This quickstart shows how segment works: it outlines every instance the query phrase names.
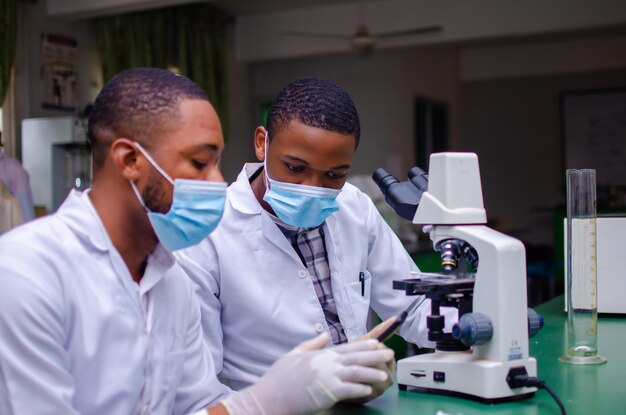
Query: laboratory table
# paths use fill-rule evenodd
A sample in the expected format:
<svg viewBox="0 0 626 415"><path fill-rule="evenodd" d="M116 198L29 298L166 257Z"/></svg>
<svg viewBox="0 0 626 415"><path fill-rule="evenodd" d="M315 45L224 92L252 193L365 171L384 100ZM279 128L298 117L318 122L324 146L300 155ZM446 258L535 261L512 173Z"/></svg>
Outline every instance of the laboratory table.
<svg viewBox="0 0 626 415"><path fill-rule="evenodd" d="M563 296L558 296L535 309L544 316L545 326L535 337L530 339L530 354L538 360L538 377L546 382L562 400L568 415L583 415L626 414L626 318L622 316L601 316L598 321L598 346L599 354L607 358L609 362L598 366L572 366L561 363L558 359L565 349L566 325L566 314L563 310ZM328 415L349 414L424 414L435 415L439 411L445 414L458 415L486 414L545 415L559 415L560 411L556 403L545 390L538 390L533 398L521 401L502 403L489 405L465 399L397 390L399 389L394 385L381 396L364 406L341 404L324 413Z"/></svg>

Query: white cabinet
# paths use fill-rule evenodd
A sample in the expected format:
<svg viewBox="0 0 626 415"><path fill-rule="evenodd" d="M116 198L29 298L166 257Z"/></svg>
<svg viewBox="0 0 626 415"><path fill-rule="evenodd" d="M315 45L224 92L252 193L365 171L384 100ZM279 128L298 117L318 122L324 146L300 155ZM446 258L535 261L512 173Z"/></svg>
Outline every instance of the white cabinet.
<svg viewBox="0 0 626 415"><path fill-rule="evenodd" d="M75 118L71 116L63 117L35 118L22 120L22 163L25 169L29 173L34 204L45 206L48 212L55 211L65 198L71 188L83 189L91 186L91 157L89 147L85 141L81 126L75 127ZM74 139L81 136L82 140Z"/></svg>

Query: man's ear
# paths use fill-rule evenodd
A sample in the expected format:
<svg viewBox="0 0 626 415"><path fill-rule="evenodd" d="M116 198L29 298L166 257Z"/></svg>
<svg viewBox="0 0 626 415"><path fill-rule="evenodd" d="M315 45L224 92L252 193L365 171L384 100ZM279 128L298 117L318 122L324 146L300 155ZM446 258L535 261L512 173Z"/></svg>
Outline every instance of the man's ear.
<svg viewBox="0 0 626 415"><path fill-rule="evenodd" d="M114 140L110 148L110 156L113 163L123 178L130 181L135 181L142 176L143 166L143 158L138 157L139 151L130 139L123 138L119 138Z"/></svg>
<svg viewBox="0 0 626 415"><path fill-rule="evenodd" d="M255 155L259 161L263 162L265 158L265 138L267 130L264 126L260 126L255 129L254 138Z"/></svg>

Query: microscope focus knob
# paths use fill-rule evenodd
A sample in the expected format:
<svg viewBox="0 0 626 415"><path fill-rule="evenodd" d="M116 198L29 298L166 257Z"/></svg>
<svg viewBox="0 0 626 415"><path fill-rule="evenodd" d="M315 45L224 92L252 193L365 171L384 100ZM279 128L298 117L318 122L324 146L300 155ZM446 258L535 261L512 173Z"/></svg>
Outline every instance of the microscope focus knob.
<svg viewBox="0 0 626 415"><path fill-rule="evenodd" d="M544 325L544 321L543 316L538 313L531 308L528 308L528 332L529 338L534 337L537 333Z"/></svg>
<svg viewBox="0 0 626 415"><path fill-rule="evenodd" d="M479 313L468 313L461 316L458 323L453 326L452 333L453 338L457 339L467 346L484 344L490 340L493 334L493 326L489 318L483 314Z"/></svg>
<svg viewBox="0 0 626 415"><path fill-rule="evenodd" d="M445 317L442 315L430 315L427 317L428 339L430 341L438 341L442 339L444 333L443 331L445 324Z"/></svg>

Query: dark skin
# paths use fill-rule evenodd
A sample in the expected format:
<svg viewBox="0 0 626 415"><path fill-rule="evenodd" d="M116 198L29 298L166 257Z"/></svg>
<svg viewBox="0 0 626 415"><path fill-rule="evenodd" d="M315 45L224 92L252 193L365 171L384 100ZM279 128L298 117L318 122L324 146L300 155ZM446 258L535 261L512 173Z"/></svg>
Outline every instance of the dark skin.
<svg viewBox="0 0 626 415"><path fill-rule="evenodd" d="M157 247L158 239L151 226L145 211L131 188L130 181L134 181L148 208L154 211L167 212L172 204L173 187L150 163L138 149L131 137L117 137L111 144L104 165L94 173L94 181L90 198L113 244L122 257L135 282L139 283L143 275L149 254ZM179 104L179 119L163 123L160 136L155 138L150 146L143 147L172 179L180 178L221 182L225 181L217 166L224 146L221 125L215 111L206 100L184 100ZM208 409L210 415L226 415L227 411L222 404ZM151 197L145 197L146 190L152 187Z"/></svg>
<svg viewBox="0 0 626 415"><path fill-rule="evenodd" d="M347 134L343 134L305 125L293 119L288 125L277 132L269 144L267 155L267 168L272 179L283 182L336 189L341 189L346 181L356 149L356 136ZM378 368L387 371L390 375L386 381L370 385L373 390L371 396L348 401L354 403L364 403L383 393L391 384L392 380L391 373L395 372L395 360L391 359L387 366L379 364ZM263 175L258 175L250 184L257 200L265 210L273 214L273 210L269 204L263 200L266 188ZM262 162L265 158L265 141L266 129L262 126L258 126L255 131L254 140L256 157ZM371 338L377 338L397 317L391 317L373 329L367 334L356 339L356 341Z"/></svg>
<svg viewBox="0 0 626 415"><path fill-rule="evenodd" d="M294 120L284 127L280 129L272 139L268 148L268 157L267 166L270 178L283 182L336 189L341 189L345 183L350 169L356 148L356 138L352 135L329 131L319 128L308 126ZM274 213L271 207L263 199L265 192L265 184L263 175L259 175L250 183L256 198L266 211ZM256 128L254 136L255 154L260 161L265 160L265 127L261 126Z"/></svg>

